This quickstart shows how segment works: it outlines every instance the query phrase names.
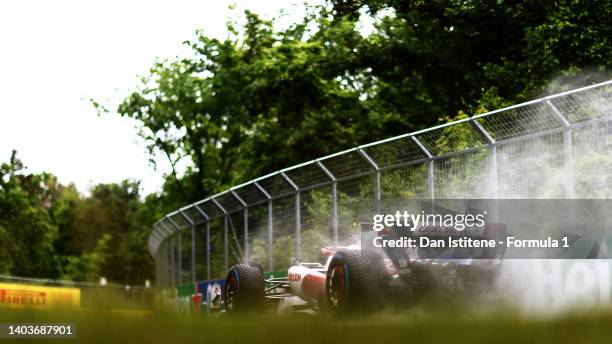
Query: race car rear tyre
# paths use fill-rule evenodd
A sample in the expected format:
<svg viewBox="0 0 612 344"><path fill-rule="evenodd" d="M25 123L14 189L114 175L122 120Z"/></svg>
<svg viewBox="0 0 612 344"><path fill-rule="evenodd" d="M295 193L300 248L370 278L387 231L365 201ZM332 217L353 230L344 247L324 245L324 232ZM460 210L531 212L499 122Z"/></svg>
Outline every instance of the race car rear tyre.
<svg viewBox="0 0 612 344"><path fill-rule="evenodd" d="M374 310L381 306L384 289L387 284L387 278L386 269L382 257L377 253L368 251L350 250L339 250L333 257L328 268L326 279L325 293L327 309L334 313L344 313L355 310L368 311Z"/></svg>
<svg viewBox="0 0 612 344"><path fill-rule="evenodd" d="M256 310L262 307L264 302L264 281L262 268L256 264L239 264L232 267L228 272L223 294L224 304L226 311L234 313L251 311Z"/></svg>

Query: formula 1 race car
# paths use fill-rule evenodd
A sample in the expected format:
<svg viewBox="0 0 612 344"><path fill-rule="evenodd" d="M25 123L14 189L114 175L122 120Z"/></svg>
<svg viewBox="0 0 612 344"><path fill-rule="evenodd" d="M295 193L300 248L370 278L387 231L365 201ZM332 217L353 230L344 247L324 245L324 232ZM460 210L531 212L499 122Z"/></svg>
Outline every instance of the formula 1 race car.
<svg viewBox="0 0 612 344"><path fill-rule="evenodd" d="M505 249L482 249L478 250L461 248L434 249L430 248L404 249L390 248L364 249L354 244L348 247L325 247L320 251L325 258L325 264L297 261L290 267L286 278L264 279L262 267L254 263L234 265L228 272L223 295L224 304L226 312L246 311L272 304L279 305L279 301L298 298L301 302L297 305L339 314L359 310L374 310L388 304L400 304L428 293L442 292L477 293L487 289L494 282ZM484 238L498 239L506 234L505 225L487 225L477 235ZM368 233L380 236L390 236L392 231L375 232L368 230L368 224L362 224L362 233ZM436 232L429 228L422 233L410 234L434 237ZM463 232L462 236L471 235Z"/></svg>

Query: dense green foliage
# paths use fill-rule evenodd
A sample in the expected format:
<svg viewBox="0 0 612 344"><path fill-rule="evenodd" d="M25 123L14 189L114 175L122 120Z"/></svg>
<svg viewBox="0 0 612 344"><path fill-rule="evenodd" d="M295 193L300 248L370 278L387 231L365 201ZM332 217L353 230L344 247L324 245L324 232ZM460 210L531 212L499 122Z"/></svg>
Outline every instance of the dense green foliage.
<svg viewBox="0 0 612 344"><path fill-rule="evenodd" d="M136 182L125 181L119 184L99 184L92 188L90 196L82 196L73 185L61 185L53 175L47 173L37 174L26 174L23 164L13 151L10 161L0 166L0 247L0 274L95 281L102 275L111 281L134 284L144 284L145 279L152 277L152 263L144 244L155 214L151 202L141 202L138 191L140 185Z"/></svg>
<svg viewBox="0 0 612 344"><path fill-rule="evenodd" d="M609 2L577 1L437 1L335 0L321 7L311 7L302 21L284 29L275 29L272 22L246 11L243 28L230 22L228 39L218 40L199 33L187 43L194 50L191 58L160 62L153 67L140 88L127 97L117 110L120 114L137 119L152 152L163 152L174 167L179 160L189 161L189 167L183 176L175 172L169 178L164 191L164 203L170 208L198 199L250 178L346 148L433 125L438 121L454 118L459 111L473 113L522 101L549 92L610 77L612 30L608 22L612 9ZM375 28L366 34L362 24L365 18L373 18Z"/></svg>

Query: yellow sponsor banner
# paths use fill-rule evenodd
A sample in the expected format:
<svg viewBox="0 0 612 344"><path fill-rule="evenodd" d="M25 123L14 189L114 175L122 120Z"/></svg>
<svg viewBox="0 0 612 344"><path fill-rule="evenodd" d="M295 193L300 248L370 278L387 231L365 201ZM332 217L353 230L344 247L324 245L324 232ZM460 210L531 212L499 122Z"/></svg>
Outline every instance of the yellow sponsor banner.
<svg viewBox="0 0 612 344"><path fill-rule="evenodd" d="M0 307L25 308L39 308L43 309L58 308L80 308L80 289L76 288L52 287L31 285L19 284L10 284L0 283Z"/></svg>

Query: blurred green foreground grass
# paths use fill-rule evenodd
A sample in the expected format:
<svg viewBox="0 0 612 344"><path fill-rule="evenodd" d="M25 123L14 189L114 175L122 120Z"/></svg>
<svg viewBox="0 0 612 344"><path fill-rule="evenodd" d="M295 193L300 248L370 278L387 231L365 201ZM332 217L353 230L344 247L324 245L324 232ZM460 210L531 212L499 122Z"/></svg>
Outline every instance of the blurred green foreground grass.
<svg viewBox="0 0 612 344"><path fill-rule="evenodd" d="M34 323L67 322L76 323L77 339L0 339L0 342L27 343L31 342L58 343L176 343L189 342L212 343L307 343L318 342L361 343L398 342L407 343L520 343L524 342L547 343L612 343L612 311L584 312L542 317L519 315L515 312L496 310L462 312L458 309L442 309L432 310L424 307L404 311L339 319L328 316L294 316L256 315L240 318L218 317L201 318L187 317L166 312L121 311L103 310L82 310L70 312L31 311L10 309L0 309L0 322Z"/></svg>

